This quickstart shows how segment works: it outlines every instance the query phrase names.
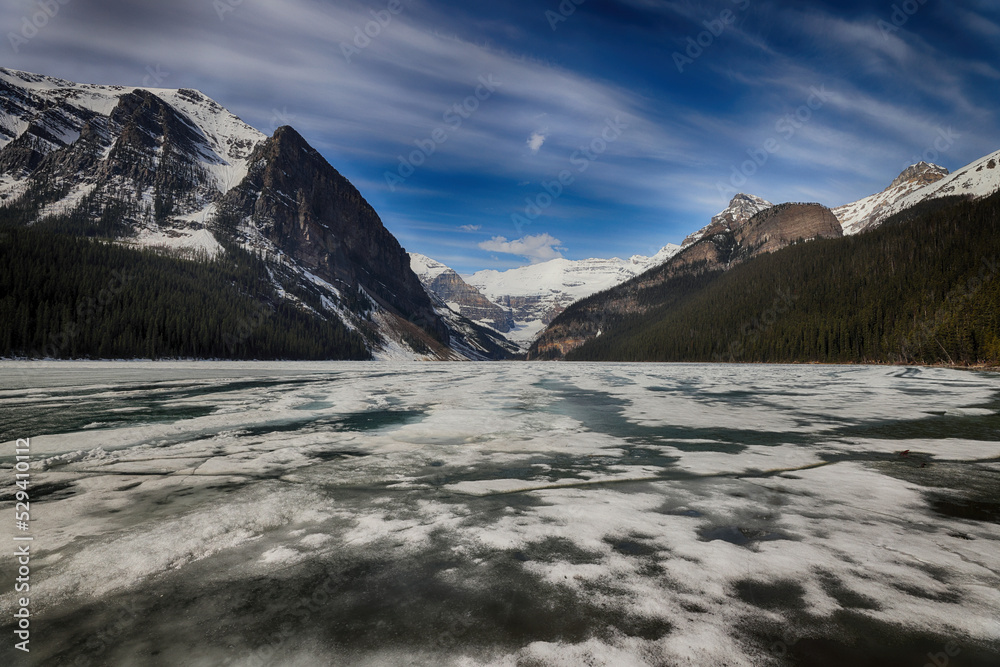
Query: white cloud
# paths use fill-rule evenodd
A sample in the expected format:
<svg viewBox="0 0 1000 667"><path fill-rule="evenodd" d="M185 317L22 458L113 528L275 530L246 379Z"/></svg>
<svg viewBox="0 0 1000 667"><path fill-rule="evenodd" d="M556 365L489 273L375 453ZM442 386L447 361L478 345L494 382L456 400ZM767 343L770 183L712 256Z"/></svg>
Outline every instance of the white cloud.
<svg viewBox="0 0 1000 667"><path fill-rule="evenodd" d="M526 143L533 154L538 152L544 143L547 137L546 131L538 132L536 131L531 134Z"/></svg>
<svg viewBox="0 0 1000 667"><path fill-rule="evenodd" d="M529 259L532 264L563 257L560 251L566 249L559 247L560 241L546 233L536 235L531 235L511 241L502 236L497 236L478 244L481 249L494 252L516 255Z"/></svg>
<svg viewBox="0 0 1000 667"><path fill-rule="evenodd" d="M464 231L473 232L478 231L482 229L482 225L463 225L458 228Z"/></svg>

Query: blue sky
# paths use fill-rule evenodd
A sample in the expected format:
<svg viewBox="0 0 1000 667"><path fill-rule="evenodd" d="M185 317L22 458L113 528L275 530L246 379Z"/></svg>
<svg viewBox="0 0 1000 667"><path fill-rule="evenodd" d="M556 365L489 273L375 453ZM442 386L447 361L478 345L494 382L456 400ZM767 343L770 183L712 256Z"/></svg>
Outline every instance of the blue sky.
<svg viewBox="0 0 1000 667"><path fill-rule="evenodd" d="M907 164L926 157L952 170L1000 147L1000 4L990 0L866 2L783 2L775 0L545 0L528 2L396 0L174 0L170 2L53 0L58 9L36 36L16 50L5 38L3 65L84 82L198 88L266 133L283 124L293 125L361 190L405 248L434 257L465 273L484 268L506 268L560 256L572 259L649 254L703 226L739 190L775 201L817 201L834 207L883 189ZM0 0L3 33L19 30L22 18L38 6L26 0Z"/></svg>

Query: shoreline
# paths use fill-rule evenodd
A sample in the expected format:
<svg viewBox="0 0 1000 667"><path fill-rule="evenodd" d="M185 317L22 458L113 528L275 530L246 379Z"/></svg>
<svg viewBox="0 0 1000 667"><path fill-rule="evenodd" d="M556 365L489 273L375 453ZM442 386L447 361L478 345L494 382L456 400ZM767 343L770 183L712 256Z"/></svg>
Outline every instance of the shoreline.
<svg viewBox="0 0 1000 667"><path fill-rule="evenodd" d="M429 359L392 360L310 359L237 359L215 358L126 358L104 359L78 358L65 359L59 358L32 358L0 357L0 364L99 363L225 363L270 364L340 363L373 364L398 363L402 364L423 363L482 363L486 364L509 363L621 364L696 365L771 366L849 366L870 367L933 368L1000 373L1000 365L984 363L980 364L910 363L881 362L877 361L850 362L800 361L761 362L757 361L626 361L617 360L597 361L536 360L515 359L478 361L474 360L451 360Z"/></svg>

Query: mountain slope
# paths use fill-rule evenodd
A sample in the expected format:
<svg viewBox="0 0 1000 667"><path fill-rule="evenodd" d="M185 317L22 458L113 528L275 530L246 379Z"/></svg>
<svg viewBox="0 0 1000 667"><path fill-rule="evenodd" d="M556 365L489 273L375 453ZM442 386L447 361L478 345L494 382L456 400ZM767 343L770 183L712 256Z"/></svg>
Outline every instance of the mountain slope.
<svg viewBox="0 0 1000 667"><path fill-rule="evenodd" d="M903 199L914 192L943 179L949 174L948 170L937 165L921 162L907 168L883 191L849 204L832 209L841 222L845 234L850 235L878 225L897 210L895 206Z"/></svg>
<svg viewBox="0 0 1000 667"><path fill-rule="evenodd" d="M604 335L616 322L641 315L679 297L663 288L666 283L682 291L697 288L738 264L804 240L842 237L842 226L829 209L818 204L784 204L775 206L750 200L746 195L737 195L726 210L713 218L713 222L704 229L700 239L691 243L666 262L634 278L572 305L554 320L532 345L529 356L535 358L560 358L589 340ZM751 218L738 214L748 203L759 211Z"/></svg>
<svg viewBox="0 0 1000 667"><path fill-rule="evenodd" d="M505 271L484 270L465 277L466 282L475 287L493 303L497 304L509 312L515 326L507 332L507 338L526 346L534 339L541 330L569 305L592 294L612 287L670 259L681 249L677 245L669 244L651 257L636 255L624 260L618 258L571 260L561 258Z"/></svg>
<svg viewBox="0 0 1000 667"><path fill-rule="evenodd" d="M514 322L509 311L492 302L484 296L474 287L465 282L454 270L426 256L410 252L411 267L427 291L435 295L452 310L471 320L505 334L514 328Z"/></svg>
<svg viewBox="0 0 1000 667"><path fill-rule="evenodd" d="M249 159L251 166L246 177L220 200L219 210L233 226L229 231L248 243L263 241L295 260L296 264L346 293L360 289L386 311L387 315L421 322L442 340L447 334L446 326L439 321L417 277L410 269L408 255L383 225L377 214L356 189L296 132L290 126L277 129L272 137L259 144Z"/></svg>
<svg viewBox="0 0 1000 667"><path fill-rule="evenodd" d="M198 358L323 360L334 351L342 359L371 359L370 345L360 331L346 326L338 319L317 317L280 294L264 260L232 244L226 248L225 256L212 261L191 261L157 251L92 240L60 229L64 221L53 219L29 227L4 225L4 208L0 213L0 356L67 358ZM304 299L311 302L309 293L299 292Z"/></svg>
<svg viewBox="0 0 1000 667"><path fill-rule="evenodd" d="M106 239L135 248L150 248L195 262L231 261L229 248L247 250L262 260L277 302L257 292L262 304L274 312L289 305L315 321L357 332L375 358L466 358L448 346L468 333L441 315L410 268L410 259L358 191L291 128L281 128L268 138L197 91L132 88L81 84L0 68L0 196L5 224ZM328 349L329 358L342 357L348 350Z"/></svg>
<svg viewBox="0 0 1000 667"><path fill-rule="evenodd" d="M923 202L948 197L959 196L977 199L987 197L1000 190L1000 151L996 151L975 161L939 180L904 197L893 208L893 214L907 209Z"/></svg>
<svg viewBox="0 0 1000 667"><path fill-rule="evenodd" d="M0 199L11 199L27 189L26 177L36 173L60 181L63 189L43 213L62 213L75 209L87 195L93 212L100 212L109 200L127 200L133 205L124 213L136 233L157 231L157 217L206 222L211 213L210 205L246 175L250 153L266 136L200 93L190 89L171 90L78 84L58 79L0 68Z"/></svg>
<svg viewBox="0 0 1000 667"><path fill-rule="evenodd" d="M866 233L791 246L719 273L690 290L676 284L664 284L666 296L657 307L616 322L599 337L570 352L568 359L618 361L814 362L1000 364L1000 193L978 202L958 197L927 200Z"/></svg>
<svg viewBox="0 0 1000 667"><path fill-rule="evenodd" d="M892 216L923 202L946 197L959 196L977 199L989 196L1000 189L1000 150L981 158L952 173L942 167L922 162L907 168L882 192L833 209L844 228L845 234L852 234L876 227Z"/></svg>
<svg viewBox="0 0 1000 667"><path fill-rule="evenodd" d="M756 214L773 206L773 204L761 198L751 194L739 193L731 201L727 208L713 217L709 224L693 234L685 238L682 244L683 249L706 237L741 227Z"/></svg>

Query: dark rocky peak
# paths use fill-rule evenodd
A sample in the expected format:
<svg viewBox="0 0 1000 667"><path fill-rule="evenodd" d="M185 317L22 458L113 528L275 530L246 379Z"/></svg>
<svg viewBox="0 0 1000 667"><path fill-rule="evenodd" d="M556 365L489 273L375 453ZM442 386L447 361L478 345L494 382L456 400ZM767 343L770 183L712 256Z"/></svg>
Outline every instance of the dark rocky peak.
<svg viewBox="0 0 1000 667"><path fill-rule="evenodd" d="M891 184L887 190L909 182L916 182L921 185L932 183L942 179L950 173L949 170L941 166L921 161L905 169Z"/></svg>
<svg viewBox="0 0 1000 667"><path fill-rule="evenodd" d="M727 208L714 216L709 224L698 231L685 238L682 244L682 248L686 248L700 240L737 229L747 222L753 215L773 205L769 202L754 195L739 192L730 202Z"/></svg>
<svg viewBox="0 0 1000 667"><path fill-rule="evenodd" d="M27 124L18 137L10 128L4 132L5 136L14 138L0 152L0 173L6 173L21 177L29 176L45 164L47 156L71 145L79 138L85 126L99 115L94 112L68 104L62 101L34 100L23 96L5 101L17 107L12 115L19 118Z"/></svg>
<svg viewBox="0 0 1000 667"><path fill-rule="evenodd" d="M443 340L448 331L433 310L431 302L410 266L409 256L383 224L378 215L353 185L334 168L291 127L282 126L256 148L249 158L250 168L247 177L224 197L220 209L232 223L247 219L274 244L296 259L304 266L343 291L353 292L360 288L390 310L429 329Z"/></svg>
<svg viewBox="0 0 1000 667"><path fill-rule="evenodd" d="M730 202L727 208L713 218L713 222L726 222L739 227L760 211L770 207L772 204L757 196L744 193L738 193Z"/></svg>
<svg viewBox="0 0 1000 667"><path fill-rule="evenodd" d="M110 115L110 132L118 136L99 175L100 180L123 178L142 188L151 187L160 192L177 192L194 189L208 178L199 164L202 160L219 164L225 163L213 150L203 133L183 114L151 92L138 89L122 95Z"/></svg>
<svg viewBox="0 0 1000 667"><path fill-rule="evenodd" d="M22 115L28 109L38 104L30 95L27 91L0 78L0 112L17 117ZM5 128L3 124L0 124L0 132L4 132L8 136L14 137L13 133L9 128Z"/></svg>
<svg viewBox="0 0 1000 667"><path fill-rule="evenodd" d="M478 322L486 322L495 329L505 333L511 331L515 325L510 311L499 306L490 301L475 288L467 283L453 270L449 268L427 284L427 288L439 297L447 304L455 303L461 315Z"/></svg>
<svg viewBox="0 0 1000 667"><path fill-rule="evenodd" d="M137 148L154 149L159 146L166 145L175 150L193 156L212 158L217 162L223 162L211 149L206 138L193 122L173 107L149 91L138 89L121 96L117 105L110 116L113 123L121 127L121 135L119 140Z"/></svg>

